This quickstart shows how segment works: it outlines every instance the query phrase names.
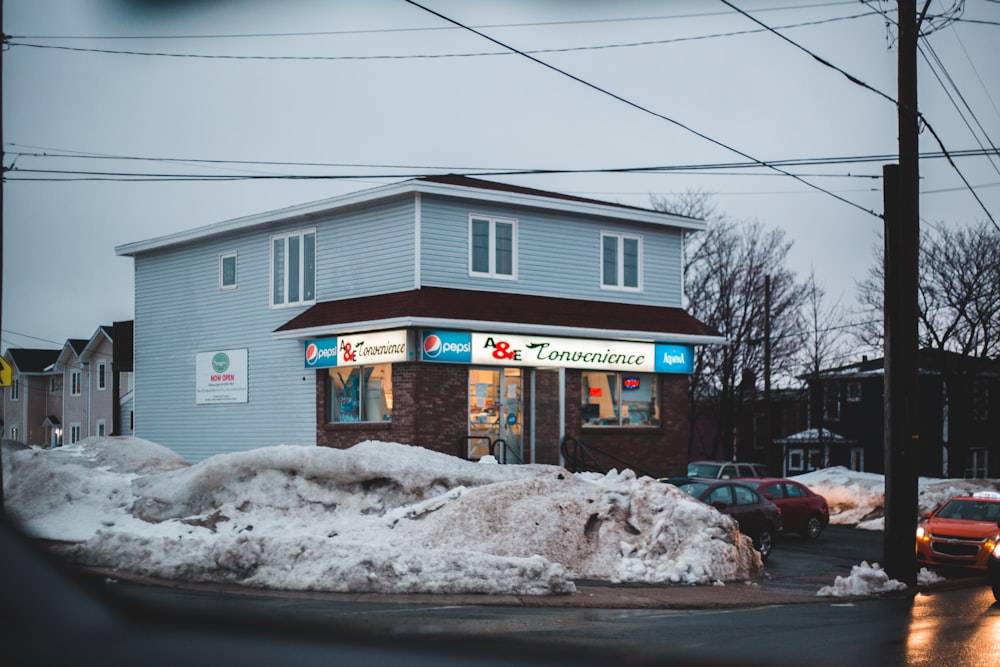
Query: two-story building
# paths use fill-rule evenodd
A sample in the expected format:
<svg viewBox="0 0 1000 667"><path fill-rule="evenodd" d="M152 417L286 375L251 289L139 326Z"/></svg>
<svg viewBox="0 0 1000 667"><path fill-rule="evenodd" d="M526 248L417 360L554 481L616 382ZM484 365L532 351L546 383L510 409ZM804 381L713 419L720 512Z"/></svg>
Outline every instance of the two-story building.
<svg viewBox="0 0 1000 667"><path fill-rule="evenodd" d="M445 176L420 178L117 247L117 254L135 259L135 434L170 447L193 462L214 454L283 443L347 447L370 438L413 444L475 460L491 452L503 461L559 463L561 441L566 435L655 473L676 474L684 470L689 429L688 382L694 345L724 343L723 336L682 310L684 235L704 229L703 221L645 209L464 177Z"/></svg>
<svg viewBox="0 0 1000 667"><path fill-rule="evenodd" d="M130 366L114 363L115 353L129 357L131 345L131 322L116 322L114 326L100 326L89 339L67 339L61 349L39 349L9 348L5 356L13 371L12 386L3 390L3 437L27 444L42 446L55 446L74 443L91 436L131 434L132 409L131 400L132 375ZM115 334L121 330L127 335L119 335L120 343L115 346Z"/></svg>
<svg viewBox="0 0 1000 667"><path fill-rule="evenodd" d="M918 437L919 475L931 477L1000 477L1000 365L996 360L979 359L923 348L918 355ZM807 377L810 390L810 410L814 432L828 437L814 439L808 445L816 454L816 464L808 467L843 465L853 469L879 473L884 472L884 359L879 358L825 370Z"/></svg>
<svg viewBox="0 0 1000 667"><path fill-rule="evenodd" d="M5 359L12 369L12 385L3 389L3 430L4 438L24 443L41 445L56 442L61 435L61 391L58 387L56 375L52 369L61 351L57 349L12 348L7 350Z"/></svg>

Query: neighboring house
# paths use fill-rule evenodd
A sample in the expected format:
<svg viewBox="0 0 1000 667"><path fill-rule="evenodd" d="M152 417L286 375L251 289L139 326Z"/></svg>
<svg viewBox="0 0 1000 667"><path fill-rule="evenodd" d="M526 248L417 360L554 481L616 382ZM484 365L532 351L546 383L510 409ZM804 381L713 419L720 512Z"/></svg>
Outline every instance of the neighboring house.
<svg viewBox="0 0 1000 667"><path fill-rule="evenodd" d="M68 339L61 350L46 350L9 348L5 357L13 368L12 386L3 390L3 437L27 444L50 447L74 443L91 436L118 435L131 435L132 414L131 321L99 327L89 339ZM116 334L121 342L115 345Z"/></svg>
<svg viewBox="0 0 1000 667"><path fill-rule="evenodd" d="M918 353L918 429L919 475L933 477L1000 477L1000 365L997 361L972 358L950 353L924 349ZM843 448L831 445L830 463L878 473L884 472L884 359L864 360L859 363L827 370L808 376L814 428L824 428L842 437L845 443Z"/></svg>
<svg viewBox="0 0 1000 667"><path fill-rule="evenodd" d="M117 247L117 254L135 258L135 435L170 447L193 462L220 453L285 443L345 447L370 439L396 441L474 459L491 452L502 461L560 462L560 441L567 436L663 475L685 470L689 430L688 381L693 345L724 343L724 337L682 310L684 234L705 229L702 221L651 210L463 177L443 176L417 179Z"/></svg>
<svg viewBox="0 0 1000 667"><path fill-rule="evenodd" d="M5 358L12 368L12 386L3 388L3 437L15 441L39 446L57 444L62 432L62 393L59 378L52 368L60 354L59 349L39 349L16 348L7 350Z"/></svg>
<svg viewBox="0 0 1000 667"><path fill-rule="evenodd" d="M52 376L54 381L53 390L60 392L62 403L58 414L61 421L61 427L58 440L48 442L52 446L77 443L89 434L88 423L90 409L91 395L89 379L89 371L81 357L82 352L88 343L88 339L67 339L52 369L56 375Z"/></svg>

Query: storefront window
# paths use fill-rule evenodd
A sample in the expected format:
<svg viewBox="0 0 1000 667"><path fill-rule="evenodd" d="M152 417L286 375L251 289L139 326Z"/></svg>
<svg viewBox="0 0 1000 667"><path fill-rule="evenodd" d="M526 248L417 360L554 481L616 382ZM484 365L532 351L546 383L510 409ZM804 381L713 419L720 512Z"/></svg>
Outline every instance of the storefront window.
<svg viewBox="0 0 1000 667"><path fill-rule="evenodd" d="M382 422L391 421L393 404L391 370L392 364L372 365L330 369L328 376L328 389L329 401L327 418L329 423L374 422Z"/></svg>
<svg viewBox="0 0 1000 667"><path fill-rule="evenodd" d="M581 406L583 426L659 426L659 411L656 395L656 375L648 373L623 373L600 371L582 372L582 401Z"/></svg>

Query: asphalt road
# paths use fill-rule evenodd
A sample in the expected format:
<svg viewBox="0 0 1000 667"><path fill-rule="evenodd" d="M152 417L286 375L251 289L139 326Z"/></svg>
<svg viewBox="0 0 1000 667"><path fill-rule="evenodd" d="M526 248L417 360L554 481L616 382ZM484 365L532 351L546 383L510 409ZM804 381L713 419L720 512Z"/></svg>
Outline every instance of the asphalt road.
<svg viewBox="0 0 1000 667"><path fill-rule="evenodd" d="M881 534L834 527L814 542L787 535L767 563L768 587L802 589L794 604L766 602L753 587L738 589L754 605L671 608L671 587L605 587L613 600L663 600L666 604L640 607L567 604L569 595L523 603L485 604L484 596L456 600L431 595L408 601L396 596L359 596L251 591L220 587L182 588L89 576L82 585L6 538L0 545L5 560L0 587L4 620L0 644L12 664L186 665L309 665L362 664L366 667L574 665L793 665L866 667L870 665L947 665L951 667L992 667L1000 662L1000 605L995 604L984 578L969 578L939 589L864 600L808 597L808 593L846 573L862 560L877 561L881 556ZM685 587L730 596L726 587Z"/></svg>

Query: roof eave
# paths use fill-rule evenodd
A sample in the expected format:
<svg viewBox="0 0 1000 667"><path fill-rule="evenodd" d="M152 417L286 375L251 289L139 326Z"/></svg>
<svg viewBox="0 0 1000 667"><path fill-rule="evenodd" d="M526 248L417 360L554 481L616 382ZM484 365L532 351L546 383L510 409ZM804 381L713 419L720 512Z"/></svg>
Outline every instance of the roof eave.
<svg viewBox="0 0 1000 667"><path fill-rule="evenodd" d="M650 342L667 342L704 345L717 344L728 344L727 338L723 336L630 330L603 329L598 332L591 328L477 320L406 316L394 318L335 324L272 332L272 338L278 340L306 340L347 334L390 329L409 328L483 331L524 335L542 335L558 337L605 339Z"/></svg>
<svg viewBox="0 0 1000 667"><path fill-rule="evenodd" d="M116 246L115 251L117 256L131 256L224 234L277 223L318 218L343 208L403 195L420 193L465 198L611 218L679 228L689 231L701 231L707 227L704 221L651 210L620 208L611 203L582 202L538 195L416 180L408 180L349 193L335 197L220 222L151 239Z"/></svg>

